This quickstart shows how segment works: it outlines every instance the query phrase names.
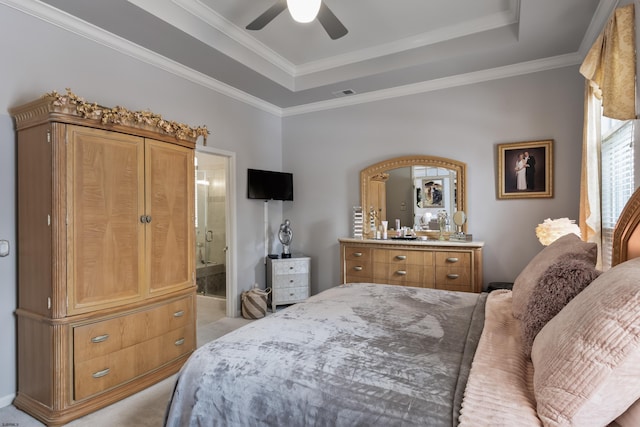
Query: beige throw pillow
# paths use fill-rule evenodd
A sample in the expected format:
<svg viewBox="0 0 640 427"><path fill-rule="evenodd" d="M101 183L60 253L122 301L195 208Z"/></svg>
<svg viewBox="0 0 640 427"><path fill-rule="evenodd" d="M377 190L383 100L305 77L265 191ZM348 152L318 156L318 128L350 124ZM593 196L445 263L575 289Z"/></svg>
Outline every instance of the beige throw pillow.
<svg viewBox="0 0 640 427"><path fill-rule="evenodd" d="M534 390L538 414L545 426L604 426L612 422L640 398L640 305L640 257L621 264L603 273L573 299L552 319L542 329L534 341L531 356L534 368Z"/></svg>
<svg viewBox="0 0 640 427"><path fill-rule="evenodd" d="M531 295L540 278L549 267L552 264L562 258L579 259L590 263L595 266L597 255L597 247L595 243L584 242L576 234L568 234L559 238L536 255L522 271L514 281L513 290L513 302L512 306L514 318L521 319L526 310Z"/></svg>

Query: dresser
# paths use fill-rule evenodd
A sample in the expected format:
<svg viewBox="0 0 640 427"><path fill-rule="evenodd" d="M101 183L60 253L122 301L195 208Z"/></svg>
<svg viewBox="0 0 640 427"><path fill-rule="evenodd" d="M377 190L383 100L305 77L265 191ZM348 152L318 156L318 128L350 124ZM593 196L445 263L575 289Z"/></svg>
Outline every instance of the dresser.
<svg viewBox="0 0 640 427"><path fill-rule="evenodd" d="M271 300L272 312L275 312L278 305L290 304L300 302L306 299L310 296L310 258L302 256L293 256L295 257L277 259L267 258L266 274L267 276L267 287L271 289Z"/></svg>
<svg viewBox="0 0 640 427"><path fill-rule="evenodd" d="M18 357L18 391L14 405L48 425L61 425L132 394L176 372L196 347L194 235L194 155L195 139L169 134L149 125L106 124L98 119L83 117L74 104L66 104L58 98L48 96L10 111L15 120L17 133L18 183L18 307L17 311Z"/></svg>
<svg viewBox="0 0 640 427"><path fill-rule="evenodd" d="M414 240L383 240L340 238L341 283L361 282L398 285L468 292L481 292L483 287L482 276L482 256L483 242L420 241Z"/></svg>

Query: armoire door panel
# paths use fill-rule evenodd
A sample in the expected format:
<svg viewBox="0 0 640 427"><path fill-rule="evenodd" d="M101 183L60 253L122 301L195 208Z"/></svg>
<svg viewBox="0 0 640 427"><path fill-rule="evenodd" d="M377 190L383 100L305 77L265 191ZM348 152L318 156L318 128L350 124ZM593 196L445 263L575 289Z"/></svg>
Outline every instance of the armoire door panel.
<svg viewBox="0 0 640 427"><path fill-rule="evenodd" d="M147 272L150 293L162 293L193 285L194 248L194 207L192 201L194 197L194 168L193 151L184 147L147 139L146 152L146 181L147 185L146 210L149 220L146 239L148 249Z"/></svg>
<svg viewBox="0 0 640 427"><path fill-rule="evenodd" d="M68 207L68 234L70 255L69 312L76 313L119 304L143 298L145 293L143 264L145 224L139 220L144 211L144 139L129 135L69 125L68 136L69 176Z"/></svg>

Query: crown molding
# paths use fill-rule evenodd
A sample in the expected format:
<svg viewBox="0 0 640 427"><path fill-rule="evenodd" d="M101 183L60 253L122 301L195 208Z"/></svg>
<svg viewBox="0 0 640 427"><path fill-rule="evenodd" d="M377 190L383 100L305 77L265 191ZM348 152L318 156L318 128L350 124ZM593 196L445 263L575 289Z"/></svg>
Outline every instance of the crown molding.
<svg viewBox="0 0 640 427"><path fill-rule="evenodd" d="M620 0L600 0L600 1L578 50L579 54L583 60L584 58L606 24L613 11L617 6Z"/></svg>
<svg viewBox="0 0 640 427"><path fill-rule="evenodd" d="M209 89L279 117L287 117L383 100L483 82L581 64L584 55L579 52L531 61L412 84L359 94L292 107L282 108L251 95L189 68L158 54L99 28L37 0L0 0L1 3L39 19L161 69ZM612 0L602 0L604 4Z"/></svg>
<svg viewBox="0 0 640 427"><path fill-rule="evenodd" d="M173 3L182 8L207 24L215 28L255 54L270 62L275 66L291 76L296 75L296 66L264 44L252 37L199 0L172 0ZM135 3L139 3L144 0L128 0ZM229 55L235 57L238 55Z"/></svg>
<svg viewBox="0 0 640 427"><path fill-rule="evenodd" d="M518 22L519 0L511 3L515 6L507 13L497 13L484 18L465 22L438 30L427 32L392 42L341 55L337 55L327 59L305 63L296 67L295 77L303 76L353 64L419 48L478 33L511 25Z"/></svg>
<svg viewBox="0 0 640 427"><path fill-rule="evenodd" d="M567 54L500 67L457 75L438 79L360 94L283 109L282 116L287 117L314 112L372 102L399 97L412 95L466 85L522 75L580 64L582 59L578 53Z"/></svg>
<svg viewBox="0 0 640 427"><path fill-rule="evenodd" d="M503 13L496 13L483 18L469 21L437 30L422 33L393 42L344 54L338 55L328 58L296 65L292 63L276 52L249 35L199 0L172 0L172 2L197 18L224 34L232 40L289 75L293 81L298 77L324 72L339 67L349 66L361 62L418 48L469 35L518 23L520 6L520 0L509 0L509 9ZM154 0L127 0L148 10L152 7L158 7ZM243 54L238 50L231 47L224 52L233 58L239 58ZM285 85L292 91L296 88ZM250 58L243 57L248 61L253 62ZM256 69L256 65L250 67Z"/></svg>
<svg viewBox="0 0 640 427"><path fill-rule="evenodd" d="M124 54L207 88L280 117L282 109L274 105L203 74L120 37L53 7L35 0L0 0L0 4L4 4L29 15Z"/></svg>

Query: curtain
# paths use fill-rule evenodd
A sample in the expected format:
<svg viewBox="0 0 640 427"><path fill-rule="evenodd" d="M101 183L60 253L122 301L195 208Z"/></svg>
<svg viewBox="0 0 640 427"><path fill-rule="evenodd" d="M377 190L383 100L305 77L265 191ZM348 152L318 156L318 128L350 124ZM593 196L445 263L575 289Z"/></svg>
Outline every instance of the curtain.
<svg viewBox="0 0 640 427"><path fill-rule="evenodd" d="M585 97L581 181L580 206L579 224L582 238L584 241L596 243L598 252L596 268L602 269L602 247L600 179L601 113L601 101L595 94L596 90L590 82L585 81Z"/></svg>
<svg viewBox="0 0 640 427"><path fill-rule="evenodd" d="M632 3L615 10L605 27L587 54L580 68L580 73L593 83L596 89L595 93L602 101L604 116L619 120L628 120L636 118L635 100L636 96L635 84L636 72L635 43L634 12L634 4Z"/></svg>
<svg viewBox="0 0 640 427"><path fill-rule="evenodd" d="M596 243L598 248L597 268L602 268L601 188L600 177L601 115L619 120L631 120L636 118L636 91L635 87L636 73L634 3L616 9L611 17L587 54L580 68L580 72L587 80L585 86L585 100L583 134L583 143L579 224L583 240Z"/></svg>

